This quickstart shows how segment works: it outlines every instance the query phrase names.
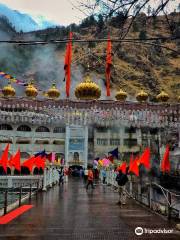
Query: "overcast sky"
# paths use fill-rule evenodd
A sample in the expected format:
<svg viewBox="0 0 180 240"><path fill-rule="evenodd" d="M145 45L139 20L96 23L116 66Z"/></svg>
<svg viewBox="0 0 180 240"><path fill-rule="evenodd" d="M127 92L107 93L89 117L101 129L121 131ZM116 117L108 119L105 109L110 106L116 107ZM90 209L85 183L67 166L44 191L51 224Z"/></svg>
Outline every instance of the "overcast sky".
<svg viewBox="0 0 180 240"><path fill-rule="evenodd" d="M40 15L44 16L48 19L53 21L61 25L67 25L74 22L78 23L81 20L86 16L76 9L75 10L71 4L71 2L75 2L75 0L0 0L0 3L4 3L5 4L9 7L15 10L19 10L21 12L36 15Z"/></svg>
<svg viewBox="0 0 180 240"><path fill-rule="evenodd" d="M77 23L85 17L85 15L76 9L71 5L71 2L75 3L77 1L75 0L0 0L0 3L4 3L5 4L9 7L15 10L18 10L23 13L26 13L34 15L41 15L52 21L61 25L67 25L74 22ZM169 8L170 11L173 11L179 0L175 0ZM155 0L151 0L155 2L157 2Z"/></svg>

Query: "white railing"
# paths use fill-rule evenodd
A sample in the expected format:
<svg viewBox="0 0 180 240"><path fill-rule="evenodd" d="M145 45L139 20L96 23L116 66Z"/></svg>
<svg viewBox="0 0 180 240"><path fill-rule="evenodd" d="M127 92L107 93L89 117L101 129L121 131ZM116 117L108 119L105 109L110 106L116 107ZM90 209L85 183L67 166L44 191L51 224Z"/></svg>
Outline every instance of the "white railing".
<svg viewBox="0 0 180 240"><path fill-rule="evenodd" d="M0 188L3 189L20 187L24 187L29 185L33 185L32 186L38 183L39 185L39 189L43 188L43 190L47 190L48 187L51 187L59 181L59 174L56 168L52 166L49 167L44 169L44 173L43 175L39 175L31 176L33 175L19 176L0 176Z"/></svg>

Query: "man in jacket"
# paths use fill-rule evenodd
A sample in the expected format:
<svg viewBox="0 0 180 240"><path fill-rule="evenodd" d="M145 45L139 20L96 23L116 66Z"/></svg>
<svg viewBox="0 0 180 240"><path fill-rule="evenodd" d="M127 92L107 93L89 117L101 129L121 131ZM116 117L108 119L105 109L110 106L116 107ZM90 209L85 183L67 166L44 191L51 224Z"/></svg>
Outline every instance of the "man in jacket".
<svg viewBox="0 0 180 240"><path fill-rule="evenodd" d="M124 204L122 205L126 204L126 192L125 185L128 181L128 179L127 174L121 173L123 172L120 170L116 178L117 184L118 182L119 194L119 200L118 204L121 204L119 205ZM127 171L125 172L127 173Z"/></svg>
<svg viewBox="0 0 180 240"><path fill-rule="evenodd" d="M87 191L90 184L93 190L94 188L93 181L94 177L92 169L89 169L88 172L88 182L86 187Z"/></svg>

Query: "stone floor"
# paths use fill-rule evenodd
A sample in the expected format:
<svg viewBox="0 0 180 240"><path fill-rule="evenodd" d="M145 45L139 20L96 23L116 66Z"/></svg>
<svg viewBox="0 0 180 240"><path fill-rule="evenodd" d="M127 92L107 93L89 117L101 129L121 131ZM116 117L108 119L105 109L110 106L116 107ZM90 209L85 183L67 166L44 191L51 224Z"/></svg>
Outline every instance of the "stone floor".
<svg viewBox="0 0 180 240"><path fill-rule="evenodd" d="M72 178L63 187L56 186L45 193L39 193L38 196L33 198L31 202L35 207L17 218L7 225L0 225L0 239L23 240L33 239L70 240L86 240L90 239L95 240L137 239L180 239L180 235L172 234L144 234L140 236L136 236L134 232L135 228L138 227L153 229L172 229L174 225L173 223L169 223L161 217L152 213L132 200L128 200L127 205L121 208L116 204L118 199L118 194L114 192L111 187L108 187L101 184L97 184L94 190L89 189L87 192L84 187L83 182L76 178Z"/></svg>

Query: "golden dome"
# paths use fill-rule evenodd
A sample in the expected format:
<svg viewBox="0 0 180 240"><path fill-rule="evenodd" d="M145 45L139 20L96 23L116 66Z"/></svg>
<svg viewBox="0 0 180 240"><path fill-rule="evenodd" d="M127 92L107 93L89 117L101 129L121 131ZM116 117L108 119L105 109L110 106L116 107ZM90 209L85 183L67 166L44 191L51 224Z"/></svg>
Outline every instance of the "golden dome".
<svg viewBox="0 0 180 240"><path fill-rule="evenodd" d="M15 96L16 91L15 90L11 85L10 82L8 85L4 87L2 91L4 96L7 97L11 97Z"/></svg>
<svg viewBox="0 0 180 240"><path fill-rule="evenodd" d="M139 93L138 93L136 97L137 101L141 102L145 102L148 98L148 93L146 93L142 88Z"/></svg>
<svg viewBox="0 0 180 240"><path fill-rule="evenodd" d="M127 93L121 89L116 93L115 98L117 99L115 100L121 101L125 101L127 97Z"/></svg>
<svg viewBox="0 0 180 240"><path fill-rule="evenodd" d="M97 84L93 82L92 81L89 75L87 75L84 81L79 84L78 85L75 90L75 95L78 99L85 100L91 100L100 98L101 94L101 90Z"/></svg>
<svg viewBox="0 0 180 240"><path fill-rule="evenodd" d="M158 96L156 97L159 102L167 102L169 100L169 96L163 89L160 94L156 95Z"/></svg>
<svg viewBox="0 0 180 240"><path fill-rule="evenodd" d="M27 97L36 97L38 95L38 91L35 87L31 81L26 88L25 91Z"/></svg>
<svg viewBox="0 0 180 240"><path fill-rule="evenodd" d="M60 91L56 88L56 84L52 84L52 87L47 91L47 95L49 98L54 99L59 98L60 94Z"/></svg>
<svg viewBox="0 0 180 240"><path fill-rule="evenodd" d="M179 94L178 101L179 103L180 101L180 96Z"/></svg>

